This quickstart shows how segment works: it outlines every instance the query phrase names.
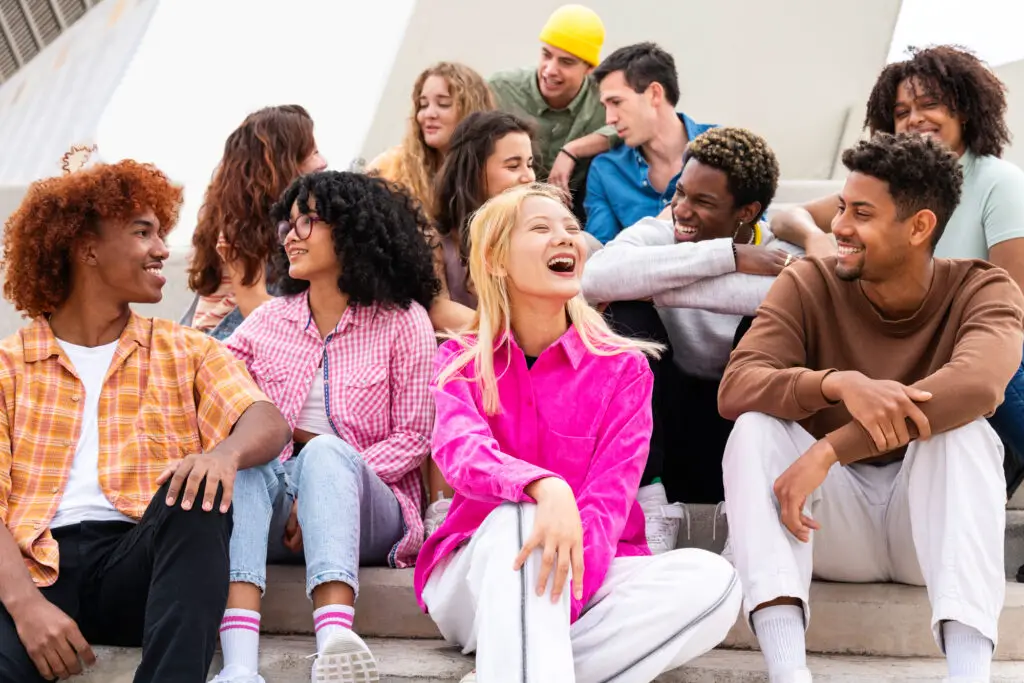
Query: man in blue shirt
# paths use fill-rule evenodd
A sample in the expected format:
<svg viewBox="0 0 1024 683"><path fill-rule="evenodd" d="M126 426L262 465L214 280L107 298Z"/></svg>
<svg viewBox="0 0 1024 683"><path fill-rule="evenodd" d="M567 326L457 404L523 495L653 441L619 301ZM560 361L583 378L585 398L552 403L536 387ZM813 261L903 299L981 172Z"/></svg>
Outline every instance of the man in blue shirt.
<svg viewBox="0 0 1024 683"><path fill-rule="evenodd" d="M678 77L673 57L653 43L645 42L618 49L605 59L592 74L599 85L601 100L606 110L606 123L614 126L624 145L599 155L593 161L588 175L585 207L587 215L586 231L605 244L625 227L632 225L642 218L657 215L671 202L682 167L683 154L689 141L714 125L697 123L675 108L679 99Z"/></svg>

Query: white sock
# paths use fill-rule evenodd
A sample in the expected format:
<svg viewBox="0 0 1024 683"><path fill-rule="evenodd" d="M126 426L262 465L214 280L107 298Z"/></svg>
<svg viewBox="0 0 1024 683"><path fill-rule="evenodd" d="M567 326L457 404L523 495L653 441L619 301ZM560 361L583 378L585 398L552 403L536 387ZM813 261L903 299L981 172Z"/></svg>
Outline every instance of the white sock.
<svg viewBox="0 0 1024 683"><path fill-rule="evenodd" d="M229 608L225 610L220 629L220 637L224 663L224 667L221 673L227 677L231 677L258 673L259 635L260 613L250 610Z"/></svg>
<svg viewBox="0 0 1024 683"><path fill-rule="evenodd" d="M774 683L791 680L796 672L806 670L806 656L804 611L802 606L790 605L777 605L760 609L751 615L755 633L769 669L769 680Z"/></svg>
<svg viewBox="0 0 1024 683"><path fill-rule="evenodd" d="M950 679L956 683L971 683L982 682L987 683L990 679L991 662L993 654L993 643L974 628L955 621L947 621L942 624L942 631Z"/></svg>
<svg viewBox="0 0 1024 683"><path fill-rule="evenodd" d="M354 608L346 605L332 604L320 608L314 611L314 624L316 635L317 651L321 652L331 634L341 629L351 630L354 616Z"/></svg>

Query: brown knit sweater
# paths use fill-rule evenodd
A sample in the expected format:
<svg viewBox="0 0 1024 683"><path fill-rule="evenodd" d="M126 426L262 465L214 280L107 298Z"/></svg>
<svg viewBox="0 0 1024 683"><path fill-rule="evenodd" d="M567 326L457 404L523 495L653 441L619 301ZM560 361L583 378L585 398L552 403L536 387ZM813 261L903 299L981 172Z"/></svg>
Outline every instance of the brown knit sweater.
<svg viewBox="0 0 1024 683"><path fill-rule="evenodd" d="M932 286L920 307L909 319L885 320L864 294L858 281L844 282L834 274L835 257L824 259L808 258L783 270L761 306L754 323L731 356L719 389L719 409L724 418L735 419L744 412L759 412L798 422L817 439L828 438L843 465L885 455L887 460L903 452L880 453L867 431L851 418L844 405L829 403L822 394L821 382L830 371L856 370L871 378L894 380L932 393L931 399L918 405L928 418L933 433L941 433L964 425L981 416L990 416L1002 401L1007 384L1020 365L1024 340L1024 296L1005 271L980 260L936 259ZM912 436L917 433L908 420Z"/></svg>

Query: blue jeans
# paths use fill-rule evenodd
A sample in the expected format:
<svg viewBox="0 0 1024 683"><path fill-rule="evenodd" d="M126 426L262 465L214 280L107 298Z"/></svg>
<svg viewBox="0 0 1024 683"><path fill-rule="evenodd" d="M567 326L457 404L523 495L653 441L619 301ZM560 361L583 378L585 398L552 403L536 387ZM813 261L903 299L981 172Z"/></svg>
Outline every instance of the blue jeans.
<svg viewBox="0 0 1024 683"><path fill-rule="evenodd" d="M1004 401L989 420L991 425L1004 443L1005 449L1004 467L1008 491L1008 496L1012 496L1024 478L1024 363L1009 382L1004 397Z"/></svg>
<svg viewBox="0 0 1024 683"><path fill-rule="evenodd" d="M337 581L349 584L358 595L358 569L360 565L385 565L390 551L404 535L405 527L399 504L393 492L365 463L358 452L337 436L321 435L309 441L298 455L283 463L276 459L266 465L241 471L236 477L233 500L235 525L230 540L230 581L252 583L265 592L267 563L305 563L307 596L321 583ZM285 527L296 498L298 502L297 516L302 531L303 551L295 554L283 545Z"/></svg>

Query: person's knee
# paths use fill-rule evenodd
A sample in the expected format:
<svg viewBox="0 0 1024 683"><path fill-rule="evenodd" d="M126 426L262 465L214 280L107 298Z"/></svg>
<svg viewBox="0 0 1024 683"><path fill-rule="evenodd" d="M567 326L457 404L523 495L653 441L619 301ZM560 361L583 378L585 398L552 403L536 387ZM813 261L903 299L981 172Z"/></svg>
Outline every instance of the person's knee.
<svg viewBox="0 0 1024 683"><path fill-rule="evenodd" d="M943 452L946 458L968 458L974 466L995 468L1002 472L1004 452L1002 443L994 430L985 418L978 418L962 426L939 434L933 434L929 439L916 441L916 446L921 456L917 458L915 463L932 463L936 460L932 454L937 451Z"/></svg>
<svg viewBox="0 0 1024 683"><path fill-rule="evenodd" d="M752 456L757 454L751 450L766 450L760 447L767 441L784 432L785 428L783 421L769 415L758 412L748 412L740 415L735 422L731 431L728 443L723 456L723 470L727 473L736 466L745 469L750 466Z"/></svg>
<svg viewBox="0 0 1024 683"><path fill-rule="evenodd" d="M273 501L274 493L278 484L278 478L271 462L263 465L248 468L237 472L233 486L233 503L237 507L238 503L249 500L258 501Z"/></svg>
<svg viewBox="0 0 1024 683"><path fill-rule="evenodd" d="M478 546L485 554L502 553L518 554L519 550L532 533L536 505L532 503L505 503L495 508L485 519L476 532L479 536Z"/></svg>
<svg viewBox="0 0 1024 683"><path fill-rule="evenodd" d="M220 511L224 490L222 485L218 485L218 489L213 499L210 511L203 510L207 486L205 478L200 484L195 494L192 505L187 510L182 507L183 494L179 494L179 499L171 506L167 506L165 524L194 531L205 530L213 531L215 536L230 536L233 525L233 505L225 514ZM167 497L169 488L169 481L160 488L155 498L162 506Z"/></svg>
<svg viewBox="0 0 1024 683"><path fill-rule="evenodd" d="M321 435L312 439L304 446L302 451L301 480L306 481L320 477L336 477L358 472L366 467L360 453L343 440L335 436Z"/></svg>

